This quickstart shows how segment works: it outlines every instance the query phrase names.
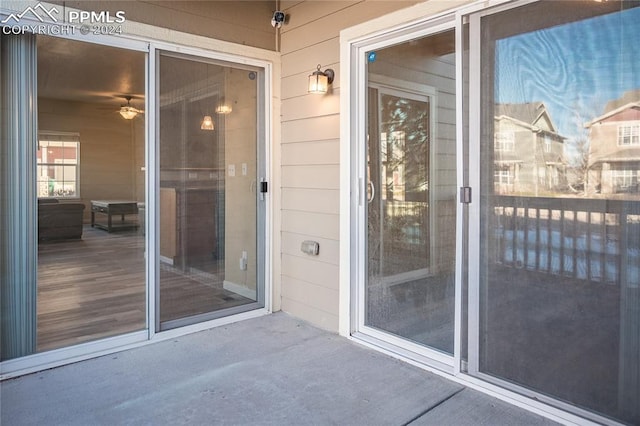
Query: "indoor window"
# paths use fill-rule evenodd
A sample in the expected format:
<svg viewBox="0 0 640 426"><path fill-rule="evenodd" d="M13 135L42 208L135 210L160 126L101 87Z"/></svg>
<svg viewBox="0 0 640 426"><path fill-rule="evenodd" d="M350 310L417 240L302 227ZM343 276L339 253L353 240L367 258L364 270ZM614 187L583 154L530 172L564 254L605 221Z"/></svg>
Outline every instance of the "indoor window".
<svg viewBox="0 0 640 426"><path fill-rule="evenodd" d="M79 176L78 172L80 159L79 153L80 147L78 134L49 133L39 135L39 147L37 153L37 189L38 197L75 198L79 197Z"/></svg>

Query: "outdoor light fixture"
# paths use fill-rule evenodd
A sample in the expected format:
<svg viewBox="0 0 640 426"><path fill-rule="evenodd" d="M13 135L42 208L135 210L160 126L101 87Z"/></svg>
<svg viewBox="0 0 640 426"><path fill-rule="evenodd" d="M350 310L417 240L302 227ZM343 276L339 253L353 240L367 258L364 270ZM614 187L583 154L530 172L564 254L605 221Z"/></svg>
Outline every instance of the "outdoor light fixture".
<svg viewBox="0 0 640 426"><path fill-rule="evenodd" d="M201 124L201 130L206 130L213 131L214 129L214 124L211 116L207 115L205 115Z"/></svg>
<svg viewBox="0 0 640 426"><path fill-rule="evenodd" d="M334 71L331 69L327 69L323 72L319 63L316 70L309 77L308 93L317 94L324 94L328 91L328 86L333 82L334 78Z"/></svg>

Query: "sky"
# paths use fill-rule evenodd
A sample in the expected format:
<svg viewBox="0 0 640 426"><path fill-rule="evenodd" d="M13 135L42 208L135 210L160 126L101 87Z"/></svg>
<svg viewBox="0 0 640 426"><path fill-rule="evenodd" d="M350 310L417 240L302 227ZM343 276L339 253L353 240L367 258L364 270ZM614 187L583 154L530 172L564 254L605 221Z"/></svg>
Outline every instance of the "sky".
<svg viewBox="0 0 640 426"><path fill-rule="evenodd" d="M640 6L625 11L510 37L496 42L496 58L495 95L497 103L521 103L543 101L550 113L551 118L561 135L574 140L584 133L583 124L602 114L606 103L621 96L626 91L640 88Z"/></svg>

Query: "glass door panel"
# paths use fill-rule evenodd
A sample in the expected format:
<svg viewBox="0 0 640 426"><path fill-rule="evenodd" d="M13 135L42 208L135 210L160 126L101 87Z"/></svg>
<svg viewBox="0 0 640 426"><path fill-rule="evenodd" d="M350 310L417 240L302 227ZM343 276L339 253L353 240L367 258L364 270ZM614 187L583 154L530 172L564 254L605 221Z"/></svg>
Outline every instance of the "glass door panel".
<svg viewBox="0 0 640 426"><path fill-rule="evenodd" d="M159 314L161 330L252 309L263 305L258 258L261 252L258 246L259 213L257 184L259 171L258 148L260 85L263 73L258 69L240 69L226 63L163 53L160 57L159 97L160 179L160 260Z"/></svg>
<svg viewBox="0 0 640 426"><path fill-rule="evenodd" d="M368 198L366 217L368 232L366 246L366 282L364 294L365 312L364 325L403 339L453 354L456 189L455 156L455 73L454 32L450 31L368 53L368 137L366 151Z"/></svg>
<svg viewBox="0 0 640 426"><path fill-rule="evenodd" d="M37 352L59 348L146 329L145 231L144 227L145 183L145 53L41 35L37 37L38 61L38 147L34 161L37 165L36 182L38 222L37 319ZM138 113L126 120L119 112L128 100Z"/></svg>
<svg viewBox="0 0 640 426"><path fill-rule="evenodd" d="M480 18L476 34L481 36L480 97L480 151L479 164L481 188L480 207L479 346L478 373L626 422L636 424L640 422L638 359L640 352L640 298L639 285L640 245L639 138L634 135L640 124L640 52L634 40L640 28L640 9L635 2L556 1L530 4Z"/></svg>

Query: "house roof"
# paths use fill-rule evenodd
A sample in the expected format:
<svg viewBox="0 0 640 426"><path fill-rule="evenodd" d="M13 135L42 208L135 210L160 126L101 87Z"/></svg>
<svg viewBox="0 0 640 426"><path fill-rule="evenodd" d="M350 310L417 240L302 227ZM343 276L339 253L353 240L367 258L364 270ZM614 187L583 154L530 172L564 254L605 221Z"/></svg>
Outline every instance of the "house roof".
<svg viewBox="0 0 640 426"><path fill-rule="evenodd" d="M610 153L605 154L601 157L594 158L591 162L593 164L601 162L635 162L640 161L640 148L628 148L624 149L620 149Z"/></svg>
<svg viewBox="0 0 640 426"><path fill-rule="evenodd" d="M624 93L621 98L609 101L605 106L603 114L609 113L629 104L636 103L640 102L640 88L635 90L631 90Z"/></svg>
<svg viewBox="0 0 640 426"><path fill-rule="evenodd" d="M556 153L550 152L551 153L543 152L542 157L547 165L551 165L564 164L564 161L562 157Z"/></svg>
<svg viewBox="0 0 640 426"><path fill-rule="evenodd" d="M597 123L605 120L621 112L631 108L640 109L640 89L625 92L622 97L608 102L605 107L602 115L593 119L585 124L585 128L589 128L593 125Z"/></svg>
<svg viewBox="0 0 640 426"><path fill-rule="evenodd" d="M513 152L507 151L496 151L494 155L495 155L494 161L497 163L520 163L524 161L521 156L517 155Z"/></svg>
<svg viewBox="0 0 640 426"><path fill-rule="evenodd" d="M505 104L497 104L495 108L495 118L499 120L502 119L507 119L529 128L534 131L542 130L535 125L541 118L545 115L551 129L551 133L557 134L557 131L543 102L531 102L529 103Z"/></svg>
<svg viewBox="0 0 640 426"><path fill-rule="evenodd" d="M507 116L526 123L531 124L535 123L541 115L546 109L542 102L535 102L531 103L507 104L497 104L495 111L496 116Z"/></svg>

